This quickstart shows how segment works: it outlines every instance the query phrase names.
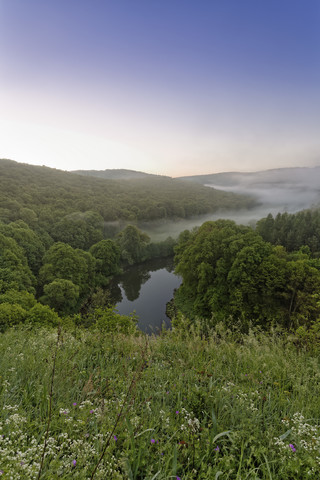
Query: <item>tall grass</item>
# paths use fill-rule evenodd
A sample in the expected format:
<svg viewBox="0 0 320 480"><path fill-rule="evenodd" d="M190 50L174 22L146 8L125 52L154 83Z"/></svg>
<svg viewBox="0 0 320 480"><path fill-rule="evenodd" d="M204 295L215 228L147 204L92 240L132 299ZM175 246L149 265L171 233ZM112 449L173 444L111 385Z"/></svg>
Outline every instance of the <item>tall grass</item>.
<svg viewBox="0 0 320 480"><path fill-rule="evenodd" d="M320 362L317 356L296 348L293 343L282 337L249 334L237 342L233 336L212 334L206 339L197 334L179 330L164 333L158 337L149 337L147 344L144 336L126 336L84 331L62 332L57 345L57 332L46 329L36 331L10 330L0 336L0 471L3 479L145 479L149 480L180 479L252 479L320 479L320 428L319 424Z"/></svg>

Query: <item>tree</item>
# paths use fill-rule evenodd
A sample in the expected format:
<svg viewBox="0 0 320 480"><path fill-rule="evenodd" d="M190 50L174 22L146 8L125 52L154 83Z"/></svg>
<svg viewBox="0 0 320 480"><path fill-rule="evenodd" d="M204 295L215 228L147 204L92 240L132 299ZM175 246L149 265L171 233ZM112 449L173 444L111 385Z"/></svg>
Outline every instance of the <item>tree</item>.
<svg viewBox="0 0 320 480"><path fill-rule="evenodd" d="M35 327L44 326L57 326L60 320L58 314L52 309L47 305L43 305L37 302L27 313L26 317L26 321L31 323L30 324Z"/></svg>
<svg viewBox="0 0 320 480"><path fill-rule="evenodd" d="M95 244L91 247L89 251L91 255L95 258L96 262L96 284L104 286L107 285L110 276L120 272L120 248L113 240L107 239L109 240L103 240Z"/></svg>
<svg viewBox="0 0 320 480"><path fill-rule="evenodd" d="M8 328L18 324L22 323L26 320L27 314L25 309L19 305L7 303L0 303L0 332L4 332Z"/></svg>
<svg viewBox="0 0 320 480"><path fill-rule="evenodd" d="M71 280L71 282L79 287L80 297L86 294L89 294L94 282L95 260L90 253L78 249L74 249L69 245L59 242L53 245L44 256L44 264L40 270L39 275L39 284L43 287L57 279Z"/></svg>
<svg viewBox="0 0 320 480"><path fill-rule="evenodd" d="M146 234L138 229L137 227L132 225L128 225L123 231L119 233L117 237L117 241L121 251L121 256L124 262L130 265L144 261L146 258L146 252L145 250L147 245L150 241L150 237Z"/></svg>
<svg viewBox="0 0 320 480"><path fill-rule="evenodd" d="M52 236L55 241L66 243L70 245L74 248L78 248L86 250L103 238L103 218L98 213L90 211L84 212L74 212L63 217L59 222L55 224L52 230Z"/></svg>
<svg viewBox="0 0 320 480"><path fill-rule="evenodd" d="M40 299L42 303L46 304L55 309L58 313L63 314L67 314L74 313L77 309L79 297L79 287L69 280L63 279L57 279L44 286L44 294Z"/></svg>
<svg viewBox="0 0 320 480"><path fill-rule="evenodd" d="M42 258L45 252L45 248L40 237L23 221L19 220L20 221L13 222L7 225L0 224L0 232L9 238L13 238L22 249L27 259L30 268L35 276L38 272L42 262Z"/></svg>
<svg viewBox="0 0 320 480"><path fill-rule="evenodd" d="M24 254L22 248L20 248L15 240L0 233L0 294L12 289L21 291L25 290L34 293L34 289L35 279L31 272Z"/></svg>

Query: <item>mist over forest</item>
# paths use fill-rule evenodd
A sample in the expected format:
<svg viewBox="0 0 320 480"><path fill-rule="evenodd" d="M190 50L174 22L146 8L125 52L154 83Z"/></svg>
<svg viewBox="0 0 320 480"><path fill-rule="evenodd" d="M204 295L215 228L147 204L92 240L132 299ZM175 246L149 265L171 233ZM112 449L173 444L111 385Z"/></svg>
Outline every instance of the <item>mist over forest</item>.
<svg viewBox="0 0 320 480"><path fill-rule="evenodd" d="M241 195L251 196L255 203L254 207L224 211L220 210L212 214L199 216L186 220L177 220L173 222L169 220L165 224L154 223L142 224L145 231L154 238L162 239L169 235L175 237L183 230L199 226L206 221L217 220L221 218L233 220L238 224L253 225L261 218L266 217L270 212L274 217L279 213L295 213L301 210L318 207L320 203L320 167L309 168L305 167L298 168L284 168L245 173L241 172L229 172L196 176L178 177L184 182L196 183L226 192L230 192Z"/></svg>

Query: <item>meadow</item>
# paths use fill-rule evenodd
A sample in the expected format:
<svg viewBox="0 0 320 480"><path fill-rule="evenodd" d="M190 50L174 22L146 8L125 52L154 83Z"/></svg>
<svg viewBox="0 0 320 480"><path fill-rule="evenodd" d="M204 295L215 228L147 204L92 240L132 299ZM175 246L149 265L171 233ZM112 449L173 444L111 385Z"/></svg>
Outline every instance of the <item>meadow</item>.
<svg viewBox="0 0 320 480"><path fill-rule="evenodd" d="M320 426L319 422L320 366L318 351L298 344L295 338L280 332L239 334L228 331L220 325L203 336L197 326L188 330L182 322L171 331L164 331L158 336L146 336L140 333L125 335L71 327L64 329L41 328L31 330L26 327L12 328L0 335L0 478L17 480L28 479L107 479L186 480L197 479L242 480L313 479L320 478Z"/></svg>

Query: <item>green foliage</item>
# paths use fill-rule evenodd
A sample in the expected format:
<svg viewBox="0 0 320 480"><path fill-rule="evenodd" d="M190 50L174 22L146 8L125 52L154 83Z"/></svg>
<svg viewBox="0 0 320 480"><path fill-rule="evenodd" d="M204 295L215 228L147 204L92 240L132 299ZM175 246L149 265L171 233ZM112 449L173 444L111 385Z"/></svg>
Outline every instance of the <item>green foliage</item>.
<svg viewBox="0 0 320 480"><path fill-rule="evenodd" d="M107 239L109 240L103 240L93 245L92 246L89 251L91 255L95 258L96 262L95 269L95 284L104 286L107 285L109 277L120 272L120 248L113 240Z"/></svg>
<svg viewBox="0 0 320 480"><path fill-rule="evenodd" d="M27 313L25 309L21 306L17 304L13 304L5 302L0 304L0 332L4 332L8 328L19 324L24 322L27 317Z"/></svg>
<svg viewBox="0 0 320 480"><path fill-rule="evenodd" d="M194 317L210 319L214 316L215 320L232 323L240 321L244 331L248 331L251 325L257 325L269 329L272 325L279 324L287 328L295 328L299 325L311 325L320 316L320 308L314 294L320 290L320 264L302 251L297 254L287 254L283 247L275 247L264 241L258 234L247 227L237 226L234 222L220 220L216 222L207 222L191 234L182 236L176 250L177 273L182 274L183 282L175 297L176 306L183 312Z"/></svg>
<svg viewBox="0 0 320 480"><path fill-rule="evenodd" d="M270 214L265 218L258 221L256 227L257 232L266 240L274 244L282 245L289 251L297 250L303 246L308 246L313 255L320 256L320 208L302 211L294 214L289 214L286 212L282 214L277 214L275 218Z"/></svg>
<svg viewBox="0 0 320 480"><path fill-rule="evenodd" d="M53 169L22 164L7 160L0 160L0 219L6 223L22 219L31 227L41 227L52 233L56 241L62 241L78 248L86 249L100 240L101 224L99 219L96 224L89 212L94 212L102 217L104 221L124 220L129 222L157 220L180 217L185 218L217 211L221 209L235 209L252 206L255 202L249 197L229 193L167 177L151 176L144 178L120 180L112 180L88 177Z"/></svg>
<svg viewBox="0 0 320 480"><path fill-rule="evenodd" d="M89 211L84 213L80 212L76 212L66 215L58 222L54 224L51 233L52 238L57 242L62 242L68 244L74 248L78 248L86 250L90 248L90 246L102 240L103 236L103 219L97 212Z"/></svg>
<svg viewBox="0 0 320 480"><path fill-rule="evenodd" d="M118 234L117 239L120 249L122 258L124 262L130 265L144 261L147 257L146 249L147 245L150 241L148 235L139 230L136 226L132 225L128 225L125 229Z"/></svg>
<svg viewBox="0 0 320 480"><path fill-rule="evenodd" d="M93 329L101 332L110 333L119 333L128 335L129 334L137 333L137 317L134 315L127 316L125 315L121 315L116 311L114 307L99 307L89 314L87 320L91 324Z"/></svg>
<svg viewBox="0 0 320 480"><path fill-rule="evenodd" d="M29 227L26 223L21 220L14 222L7 225L0 223L0 232L7 237L14 239L18 245L22 248L23 252L27 259L30 268L33 274L37 274L41 265L42 259L45 252L45 248L43 243L39 235Z"/></svg>
<svg viewBox="0 0 320 480"><path fill-rule="evenodd" d="M58 314L47 306L38 303L33 295L25 291L9 290L0 295L0 331L4 331L11 327L24 323L28 323L31 327L48 326L55 326L58 324L59 320Z"/></svg>
<svg viewBox="0 0 320 480"><path fill-rule="evenodd" d="M16 304L21 306L25 309L28 310L32 308L37 302L33 294L30 293L26 291L8 290L6 292L0 295L0 304L3 303L7 303Z"/></svg>
<svg viewBox="0 0 320 480"><path fill-rule="evenodd" d="M174 255L174 248L177 242L171 237L166 238L168 239L155 243L148 243L145 250L147 258L149 259L171 257Z"/></svg>
<svg viewBox="0 0 320 480"><path fill-rule="evenodd" d="M40 298L41 302L47 304L52 308L53 308L59 313L65 313L67 314L75 312L77 308L79 299L79 287L69 280L59 278L49 283L44 286L44 295Z"/></svg>
<svg viewBox="0 0 320 480"><path fill-rule="evenodd" d="M17 242L13 239L5 236L0 232L0 294L12 289L28 291L32 293L34 292L33 286L35 282L35 279L31 272L24 254L22 248L18 246Z"/></svg>
<svg viewBox="0 0 320 480"><path fill-rule="evenodd" d="M44 263L39 272L39 282L45 292L45 285L49 284L56 280L69 280L76 288L81 299L89 295L90 290L93 286L95 281L94 277L95 273L95 258L89 253L78 249L74 249L69 245L59 242L53 245L46 253L43 260Z"/></svg>
<svg viewBox="0 0 320 480"><path fill-rule="evenodd" d="M39 327L52 327L57 326L60 321L58 314L53 310L49 306L40 304L41 303L36 303L27 313L26 321L30 323L32 327L38 328Z"/></svg>

